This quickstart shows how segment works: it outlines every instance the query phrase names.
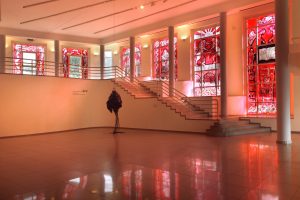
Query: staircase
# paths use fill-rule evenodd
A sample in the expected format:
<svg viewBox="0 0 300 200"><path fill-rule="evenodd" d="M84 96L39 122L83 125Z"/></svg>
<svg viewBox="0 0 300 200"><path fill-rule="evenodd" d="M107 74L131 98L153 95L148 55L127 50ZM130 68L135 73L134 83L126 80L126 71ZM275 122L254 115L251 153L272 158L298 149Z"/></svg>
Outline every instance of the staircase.
<svg viewBox="0 0 300 200"><path fill-rule="evenodd" d="M253 123L249 121L251 120L244 118L230 118L228 119L221 119L214 123L214 124L211 128L207 130L206 135L211 136L232 136L249 134L258 133L269 133L271 132L271 128L267 127L263 127L258 123Z"/></svg>
<svg viewBox="0 0 300 200"><path fill-rule="evenodd" d="M208 100L208 99L196 102L191 100L192 98L186 96L182 93L175 89L173 89L173 95L171 98L169 95L169 84L163 81L159 81L153 80L155 81L145 81L141 82L141 85L146 88L153 93L157 95L159 101L160 101L172 110L189 120L212 119L217 119L218 117L218 113L217 109L218 105L216 104L214 108L210 109L206 109L209 104L211 105L211 100Z"/></svg>
<svg viewBox="0 0 300 200"><path fill-rule="evenodd" d="M212 119L212 114L202 109L197 105L192 103L185 95L174 89L174 95L171 97L169 97L169 88L168 84L161 81L146 81L142 82L135 78L130 82L130 78L123 75L122 71L116 73L121 75L111 81L115 82L114 83L120 87L129 94L135 98L155 98L163 104L173 110L181 116L188 120ZM218 116L213 116L216 117Z"/></svg>
<svg viewBox="0 0 300 200"><path fill-rule="evenodd" d="M271 132L271 129L268 127L263 127L258 123L251 123L249 119L245 118L237 118L219 119L219 103L217 99L211 97L203 98L188 97L183 94L175 89L173 89L173 94L170 98L169 91L169 86L167 82L161 81L140 81L134 78L131 82L129 77L124 77L121 71L121 75L112 81L119 86L124 90L135 98L157 98L157 100L171 109L187 120L213 120L217 121L205 132L209 136L231 136L248 134L255 133L262 133Z"/></svg>
<svg viewBox="0 0 300 200"><path fill-rule="evenodd" d="M143 87L139 84L135 82L131 82L126 80L120 79L115 79L112 81L116 84L129 94L135 98L156 98L156 94L148 90L147 88Z"/></svg>
<svg viewBox="0 0 300 200"><path fill-rule="evenodd" d="M177 113L178 113L183 117L190 120L205 119L209 119L210 117L209 113L205 111L194 105L188 103L183 100L181 101L179 101L171 97L159 97L158 100L160 101L172 110L173 110Z"/></svg>

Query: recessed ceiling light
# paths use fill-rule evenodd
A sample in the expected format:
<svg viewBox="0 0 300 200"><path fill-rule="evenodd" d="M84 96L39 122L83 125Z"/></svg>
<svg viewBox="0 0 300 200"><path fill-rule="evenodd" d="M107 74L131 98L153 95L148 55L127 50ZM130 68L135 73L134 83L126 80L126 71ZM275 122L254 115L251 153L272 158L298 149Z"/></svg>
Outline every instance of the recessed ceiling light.
<svg viewBox="0 0 300 200"><path fill-rule="evenodd" d="M143 10L145 8L144 5L140 5L140 9Z"/></svg>

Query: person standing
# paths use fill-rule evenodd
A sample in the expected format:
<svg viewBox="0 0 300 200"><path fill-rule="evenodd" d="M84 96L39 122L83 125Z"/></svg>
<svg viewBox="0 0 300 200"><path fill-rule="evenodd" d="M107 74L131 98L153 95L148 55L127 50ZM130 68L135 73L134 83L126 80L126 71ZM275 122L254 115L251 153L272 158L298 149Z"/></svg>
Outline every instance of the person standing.
<svg viewBox="0 0 300 200"><path fill-rule="evenodd" d="M110 95L106 104L107 104L107 108L110 112L114 112L115 116L115 125L114 129L113 134L117 133L117 129L119 126L119 119L118 112L119 110L122 106L122 101L121 97L114 88L113 89Z"/></svg>

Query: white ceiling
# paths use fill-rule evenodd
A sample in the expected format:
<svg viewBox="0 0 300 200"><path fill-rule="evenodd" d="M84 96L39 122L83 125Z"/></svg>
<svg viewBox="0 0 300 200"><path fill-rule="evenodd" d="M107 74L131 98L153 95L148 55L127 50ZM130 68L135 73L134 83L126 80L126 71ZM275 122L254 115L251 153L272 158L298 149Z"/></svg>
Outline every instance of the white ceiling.
<svg viewBox="0 0 300 200"><path fill-rule="evenodd" d="M125 33L156 24L169 19L173 23L177 23L171 19L176 19L176 16L183 16L193 12L196 17L198 12L200 18L202 13L207 13L207 10L211 10L211 12L219 12L223 9L227 9L247 5L254 3L261 3L265 0L3 0L1 2L1 16L0 27L4 28L35 31L76 36L101 39L110 37L116 34ZM141 5L146 5L143 10L138 7ZM180 18L178 17L177 21L180 22Z"/></svg>

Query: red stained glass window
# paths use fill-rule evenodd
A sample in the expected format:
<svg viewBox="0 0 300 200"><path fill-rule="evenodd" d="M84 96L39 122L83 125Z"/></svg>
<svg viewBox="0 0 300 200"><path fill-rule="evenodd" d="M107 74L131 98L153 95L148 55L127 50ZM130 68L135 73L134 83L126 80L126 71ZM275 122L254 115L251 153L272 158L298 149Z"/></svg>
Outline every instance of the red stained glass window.
<svg viewBox="0 0 300 200"><path fill-rule="evenodd" d="M64 48L62 50L63 67L63 71L64 77L76 78L80 78L87 79L88 77L88 50L84 49Z"/></svg>
<svg viewBox="0 0 300 200"><path fill-rule="evenodd" d="M161 39L163 40L158 40L154 41L153 46L153 74L154 78L159 79L168 79L169 77L169 49L168 44L169 46L169 40L167 39ZM175 78L177 78L177 38L174 38L174 47L175 59L174 63L175 71Z"/></svg>
<svg viewBox="0 0 300 200"><path fill-rule="evenodd" d="M213 27L194 32L194 92L195 96L220 96L220 28L218 25L217 27Z"/></svg>
<svg viewBox="0 0 300 200"><path fill-rule="evenodd" d="M125 76L129 76L130 72L130 48L123 48L121 51L121 66L125 73ZM134 56L135 60L135 76L140 76L141 74L141 45L137 45L135 48L135 52Z"/></svg>
<svg viewBox="0 0 300 200"><path fill-rule="evenodd" d="M13 44L13 73L16 74L38 75L44 75L45 71L44 65L45 65L45 46L26 44L19 44L15 43L17 44Z"/></svg>
<svg viewBox="0 0 300 200"><path fill-rule="evenodd" d="M275 16L273 13L272 15L262 16L254 18L247 20L247 63L248 85L248 104L247 108L248 114L276 114L276 93L275 62Z"/></svg>

